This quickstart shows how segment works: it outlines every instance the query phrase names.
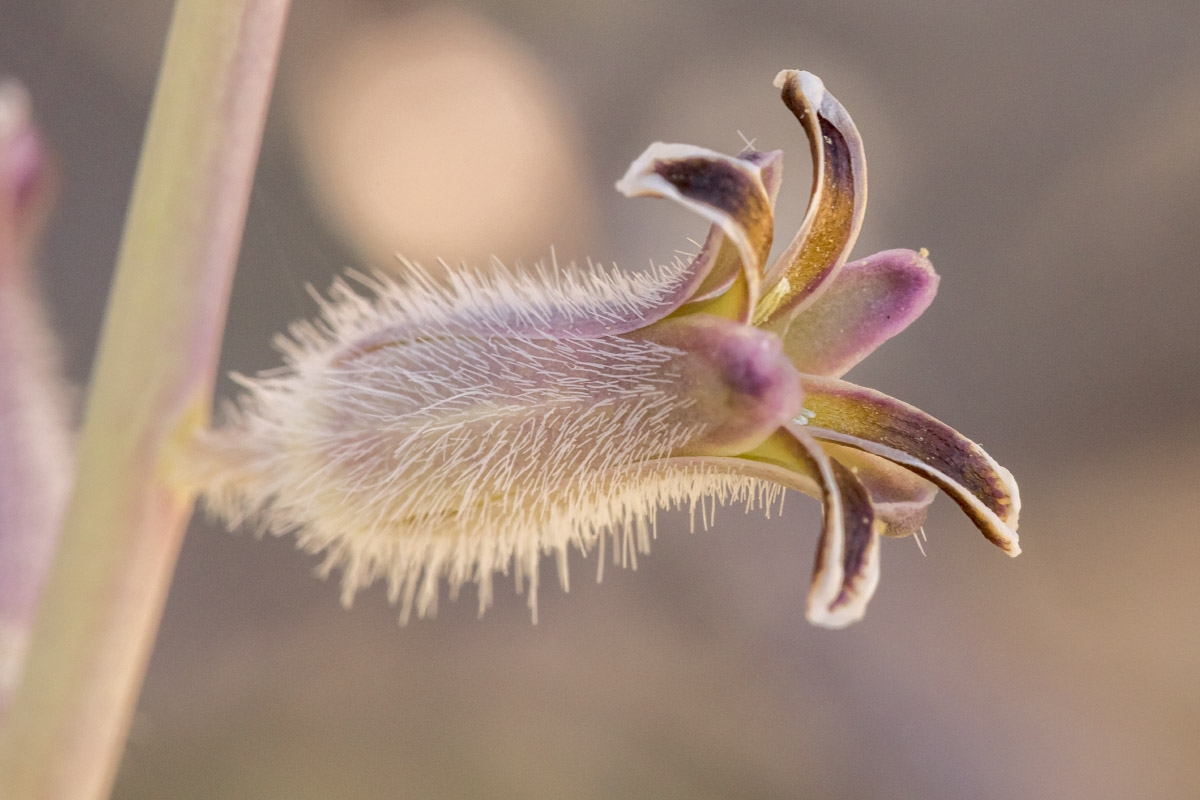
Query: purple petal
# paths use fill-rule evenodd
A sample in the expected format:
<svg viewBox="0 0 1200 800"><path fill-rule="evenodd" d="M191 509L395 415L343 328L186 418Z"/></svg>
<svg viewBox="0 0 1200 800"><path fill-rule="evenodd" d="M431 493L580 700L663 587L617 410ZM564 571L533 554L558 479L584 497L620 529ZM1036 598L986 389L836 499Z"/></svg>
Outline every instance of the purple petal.
<svg viewBox="0 0 1200 800"><path fill-rule="evenodd" d="M817 375L840 377L885 341L903 330L927 308L936 294L938 277L926 257L909 250L888 250L845 265L819 297L792 320L784 335L785 349L799 371Z"/></svg>
<svg viewBox="0 0 1200 800"><path fill-rule="evenodd" d="M912 406L873 390L835 379L804 376L805 409L813 414L808 429L817 439L848 445L885 458L914 471L935 484L953 498L988 539L1013 557L1020 552L1016 531L1020 504L1017 486L1010 473L999 465L978 446L948 426Z"/></svg>
<svg viewBox="0 0 1200 800"><path fill-rule="evenodd" d="M868 490L847 467L829 458L821 446L802 428L790 426L780 430L755 450L743 455L742 459L773 465L797 477L775 476L770 479L811 494L813 485L819 490L824 509L824 520L815 561L813 577L807 601L806 617L814 624L834 628L844 627L862 617L879 580L879 528Z"/></svg>
<svg viewBox="0 0 1200 800"><path fill-rule="evenodd" d="M784 102L802 124L809 139L814 167L814 183L807 214L797 235L767 272L762 305L756 314L756 323L775 329L781 328L791 316L811 300L839 270L857 237L865 207L867 192L866 163L858 131L842 105L826 91L820 79L806 72L784 70L774 79Z"/></svg>
<svg viewBox="0 0 1200 800"><path fill-rule="evenodd" d="M687 453L709 455L737 455L756 446L800 412L802 397L798 375L785 355L776 336L730 320L704 314L672 318L627 335L627 339L646 340L679 350L680 354L672 366L680 373L674 380L674 390L689 399L689 405L672 419L672 423L699 431L686 448Z"/></svg>
<svg viewBox="0 0 1200 800"><path fill-rule="evenodd" d="M769 193L763 179L763 165L689 145L659 143L651 145L631 166L616 188L627 196L652 196L669 198L700 214L721 228L723 234L734 244L741 263L741 269L734 287L702 310L749 323L758 298L763 266L771 246L773 234L772 208ZM698 272L683 275L683 285L671 300L681 302L688 300L707 276ZM678 307L678 303L646 314L647 319L663 317ZM699 268L711 269L719 254L719 248L711 259L700 260Z"/></svg>

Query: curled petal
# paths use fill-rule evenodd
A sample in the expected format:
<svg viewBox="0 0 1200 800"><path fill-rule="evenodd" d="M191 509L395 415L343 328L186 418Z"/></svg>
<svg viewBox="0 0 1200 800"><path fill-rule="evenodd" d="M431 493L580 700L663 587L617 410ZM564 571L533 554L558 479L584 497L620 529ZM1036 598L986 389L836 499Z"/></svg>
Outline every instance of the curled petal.
<svg viewBox="0 0 1200 800"><path fill-rule="evenodd" d="M827 91L819 78L807 72L784 70L777 75L775 82L784 102L800 122L809 138L814 168L814 183L807 213L798 233L767 273L765 284L768 288L755 315L755 322L780 330L791 317L813 299L842 266L858 235L867 198L867 178L865 157L857 129L843 106Z"/></svg>
<svg viewBox="0 0 1200 800"><path fill-rule="evenodd" d="M838 594L825 610L809 608L807 617L815 623L828 627L843 627L862 618L878 584L880 572L879 555L879 538L881 525L874 510L868 490L841 462L830 459L830 465L836 479L842 506L844 523L843 582Z"/></svg>
<svg viewBox="0 0 1200 800"><path fill-rule="evenodd" d="M826 627L839 628L861 619L879 581L879 536L880 530L868 491L851 470L829 457L818 443L803 429L790 426L778 431L762 445L741 458L775 466L800 479L776 475L773 479L785 485L811 494L813 485L817 488L824 507L824 519L814 567L814 574L807 601L806 616L810 622Z"/></svg>
<svg viewBox="0 0 1200 800"><path fill-rule="evenodd" d="M936 293L938 278L927 258L913 251L900 249L885 251L845 265L816 300L792 320L784 336L785 350L800 371L817 375L840 377L884 342L904 329L928 307Z"/></svg>
<svg viewBox="0 0 1200 800"><path fill-rule="evenodd" d="M748 323L758 299L763 265L771 247L773 232L772 210L769 194L763 180L761 164L688 145L659 143L651 145L631 166L616 188L627 196L653 196L669 198L698 213L720 227L723 233L736 247L743 267L734 286L717 300L719 306L710 305L702 310ZM696 282L691 292L700 286L705 276L688 278Z"/></svg>
<svg viewBox="0 0 1200 800"><path fill-rule="evenodd" d="M937 487L913 472L885 459L854 448L826 442L822 445L831 458L850 469L869 492L876 516L883 525L881 535L900 538L917 533L924 524L928 510L937 493Z"/></svg>
<svg viewBox="0 0 1200 800"><path fill-rule="evenodd" d="M953 498L988 539L1013 557L1020 552L1016 531L1020 504L1017 486L1010 473L1000 466L977 445L948 426L914 407L876 391L835 379L804 376L805 409L813 414L808 429L817 439L848 445L882 457L913 470L939 487Z"/></svg>
<svg viewBox="0 0 1200 800"><path fill-rule="evenodd" d="M702 275L703 279L690 297L690 302L709 300L727 291L742 270L742 262L736 245L727 238L719 225L713 224L702 247L687 269L692 275ZM779 150L764 152L750 150L739 154L737 158L757 165L772 209L775 207L782 178L783 152Z"/></svg>

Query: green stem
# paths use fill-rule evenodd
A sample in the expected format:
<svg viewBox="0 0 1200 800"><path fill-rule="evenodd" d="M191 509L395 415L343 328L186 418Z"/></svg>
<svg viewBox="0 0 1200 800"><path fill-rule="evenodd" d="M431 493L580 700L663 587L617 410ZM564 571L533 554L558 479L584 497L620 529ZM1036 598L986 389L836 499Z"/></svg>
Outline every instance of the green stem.
<svg viewBox="0 0 1200 800"><path fill-rule="evenodd" d="M228 298L289 0L179 0L176 6L138 172L86 408L75 486L56 559L46 586L24 674L0 739L0 796L8 800L97 800L109 794L152 645L193 498L170 480L170 464L183 440L207 422Z"/></svg>

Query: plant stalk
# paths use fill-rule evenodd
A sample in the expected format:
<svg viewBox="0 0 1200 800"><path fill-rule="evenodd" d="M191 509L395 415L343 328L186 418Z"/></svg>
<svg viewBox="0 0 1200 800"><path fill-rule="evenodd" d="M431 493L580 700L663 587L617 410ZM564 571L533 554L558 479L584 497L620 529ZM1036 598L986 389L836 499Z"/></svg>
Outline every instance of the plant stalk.
<svg viewBox="0 0 1200 800"><path fill-rule="evenodd" d="M171 480L171 462L187 439L208 420L226 310L289 0L178 0L175 9L137 175L85 411L76 479L55 561L49 575L24 672L0 738L0 796L8 800L100 800L110 793L194 497Z"/></svg>

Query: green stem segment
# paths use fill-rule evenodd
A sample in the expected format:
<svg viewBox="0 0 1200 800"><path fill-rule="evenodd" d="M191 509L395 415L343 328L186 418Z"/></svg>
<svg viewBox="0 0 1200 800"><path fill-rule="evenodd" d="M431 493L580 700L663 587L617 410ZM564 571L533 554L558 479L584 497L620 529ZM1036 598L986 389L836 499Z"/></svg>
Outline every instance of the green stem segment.
<svg viewBox="0 0 1200 800"><path fill-rule="evenodd" d="M207 422L227 304L289 0L178 0L146 136L87 403L75 487L56 560L47 583L24 674L0 739L0 795L8 800L99 800L110 793L193 499L170 480L170 463L184 440Z"/></svg>

